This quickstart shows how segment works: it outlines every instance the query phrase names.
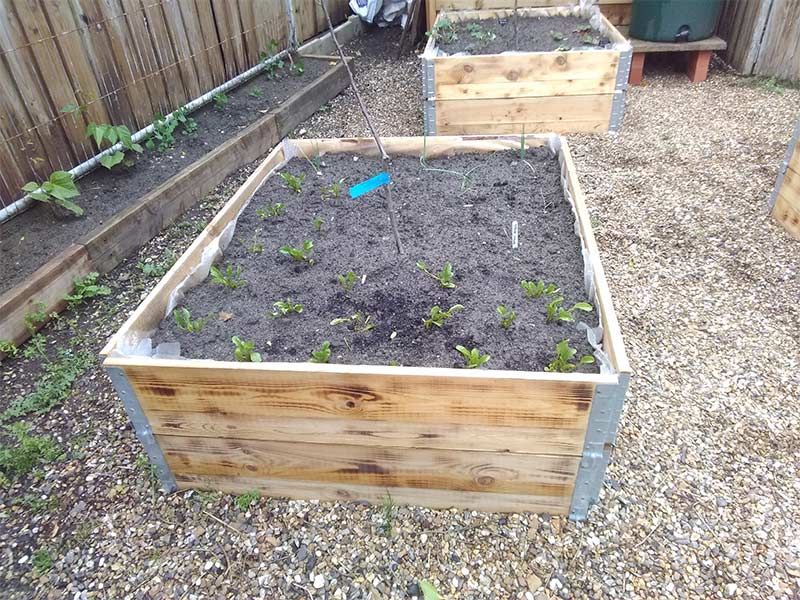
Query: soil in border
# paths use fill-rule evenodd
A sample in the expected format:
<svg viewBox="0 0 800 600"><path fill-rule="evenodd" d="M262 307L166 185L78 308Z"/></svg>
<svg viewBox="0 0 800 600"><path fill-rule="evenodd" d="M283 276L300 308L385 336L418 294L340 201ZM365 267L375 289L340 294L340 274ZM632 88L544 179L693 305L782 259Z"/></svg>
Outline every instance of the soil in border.
<svg viewBox="0 0 800 600"><path fill-rule="evenodd" d="M471 19L452 23L454 37L449 35L447 30L437 36L437 47L450 55L461 52L473 55L499 54L508 51L531 52L550 52L559 50L594 49L606 47L610 40L591 27L587 19L571 16L553 16L539 17L513 16L480 20Z"/></svg>
<svg viewBox="0 0 800 600"><path fill-rule="evenodd" d="M197 123L197 132L185 136L179 127L174 132L175 146L166 152L147 150L137 157L128 152L128 157L136 159L136 164L129 168L119 165L110 170L100 167L75 182L82 195L75 200L85 209L84 217L57 219L48 207L40 204L0 225L0 292L7 290L46 263L50 258L88 232L110 219L192 163L204 156L276 107L330 68L326 61L305 59L302 63L305 71L299 75L290 74L288 68L280 70L275 79L269 79L266 74L261 74L227 93L228 101L223 110L216 108L213 102L191 114Z"/></svg>
<svg viewBox="0 0 800 600"><path fill-rule="evenodd" d="M547 298L526 298L519 282L538 278L558 285L567 305L588 300L584 289L583 260L572 209L564 198L558 160L546 149L528 149L523 163L516 151L464 155L429 161L427 171L416 157L397 157L392 161L393 197L405 253L398 256L385 207L385 188L351 200L346 188L371 177L387 168L378 159L342 154L324 156L320 174L304 158L294 158L281 172L304 178L300 193L292 192L278 174L267 180L238 219L233 238L218 265L240 267L247 284L232 290L207 280L187 293L179 305L189 309L193 318L208 316L210 320L198 334L179 330L170 314L154 335L154 344L179 341L184 357L234 361L232 335L254 342L264 361L303 362L325 341L331 341L331 363L448 367L463 367L464 362L454 346L476 347L492 356L484 368L540 371L553 360L555 344L567 338L580 355L592 353L585 334L575 324L546 322ZM445 310L458 303L465 307L439 328L424 329L422 321L436 304ZM414 264L422 260L436 273L448 262L453 264L455 289L446 289ZM313 265L292 260L278 251L284 245L300 248L305 240L313 241ZM273 302L289 299L304 306L302 313L272 318ZM332 320L359 314L375 325L370 331L354 331L351 324L330 325ZM515 310L518 316L508 329L500 327L499 304ZM286 206L281 216L261 218L257 212L279 202ZM353 271L358 282L346 293L336 276ZM347 178L340 195L332 198L322 190L342 178ZM512 249L512 221L519 223L519 248ZM593 326L597 324L596 311L578 318ZM596 372L596 365L587 365L581 371ZM313 224L316 218L323 220L319 232Z"/></svg>

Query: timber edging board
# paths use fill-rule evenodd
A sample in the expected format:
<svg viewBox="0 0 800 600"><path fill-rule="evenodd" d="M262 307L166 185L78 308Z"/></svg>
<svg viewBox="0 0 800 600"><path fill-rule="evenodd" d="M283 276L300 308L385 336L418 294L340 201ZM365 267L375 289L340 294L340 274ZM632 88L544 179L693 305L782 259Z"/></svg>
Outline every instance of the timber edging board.
<svg viewBox="0 0 800 600"><path fill-rule="evenodd" d="M426 135L502 134L519 133L595 133L618 130L621 125L632 55L630 44L606 17L599 13L604 35L612 42L611 48L542 52L527 52L458 56L440 56L434 36L429 38L422 60L424 123ZM512 17L514 9L441 12L436 19L448 18L453 21ZM522 8L516 11L520 16L541 17L574 14L578 7Z"/></svg>
<svg viewBox="0 0 800 600"><path fill-rule="evenodd" d="M603 346L614 372L606 374L560 373L305 363L259 363L155 358L124 353L147 338L169 311L171 294L189 278L202 278L210 265L200 265L209 248L214 247L259 187L287 161L286 147L303 154L343 152L376 155L373 139L292 140L275 148L201 233L104 348L105 365L125 403L144 448L161 474L164 489L203 488L234 492L257 489L268 495L307 499L380 501L388 493L396 502L437 507L458 507L490 511L534 511L568 515L577 520L586 518L590 504L597 499L612 447L631 370L567 141L556 138L565 193L573 202L580 236L592 268L594 299L603 327ZM519 147L519 136L438 137L426 138L382 138L389 154L420 156L424 148L429 158L457 153L502 151ZM556 141L552 136L526 135L527 146L543 146Z"/></svg>
<svg viewBox="0 0 800 600"><path fill-rule="evenodd" d="M66 306L63 297L72 291L74 279L95 271L102 274L110 271L131 253L150 240L213 189L235 170L263 155L320 107L340 93L350 84L345 67L337 57L309 56L305 59L335 62L333 66L302 89L240 132L151 191L108 221L83 236L16 285L0 295L0 340L10 340L19 345L30 336L23 319L39 302L44 303L46 313L59 312Z"/></svg>
<svg viewBox="0 0 800 600"><path fill-rule="evenodd" d="M796 239L800 240L800 120L798 120L794 133L786 152L785 158L781 165L775 187L770 200L770 210L773 217L782 224L786 231Z"/></svg>

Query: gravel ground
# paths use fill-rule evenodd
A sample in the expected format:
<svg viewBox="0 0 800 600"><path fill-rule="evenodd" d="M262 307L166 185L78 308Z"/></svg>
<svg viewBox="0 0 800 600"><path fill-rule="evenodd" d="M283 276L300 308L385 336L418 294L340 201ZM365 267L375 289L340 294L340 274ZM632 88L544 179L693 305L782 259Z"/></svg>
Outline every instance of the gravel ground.
<svg viewBox="0 0 800 600"><path fill-rule="evenodd" d="M446 598L797 598L800 594L800 559L799 360L797 244L766 215L766 202L800 106L799 90L777 93L716 69L705 84L690 85L682 74L648 69L647 85L631 89L623 130L616 136L576 136L571 141L635 374L626 403L619 440L601 497L588 522L577 524L544 515L513 515L262 499L242 511L232 496L193 492L166 494L156 491L140 459L142 454L116 394L96 366L77 382L72 398L49 414L30 420L35 432L54 435L66 456L4 490L0 503L0 589L5 598L403 598L419 596L418 580L429 579ZM88 348L96 351L154 284L135 267L137 259L158 257L166 247L182 252L194 234L194 225L208 219L254 165L227 181L200 206L106 278L115 295L76 314ZM422 131L416 58L390 64L365 53L375 41L366 42L358 66L362 90L382 133L412 134ZM306 123L304 135L364 135L366 131L350 91ZM2 405L30 386L34 363L20 360L2 363ZM54 345L69 332L47 332ZM48 504L35 512L30 496Z"/></svg>

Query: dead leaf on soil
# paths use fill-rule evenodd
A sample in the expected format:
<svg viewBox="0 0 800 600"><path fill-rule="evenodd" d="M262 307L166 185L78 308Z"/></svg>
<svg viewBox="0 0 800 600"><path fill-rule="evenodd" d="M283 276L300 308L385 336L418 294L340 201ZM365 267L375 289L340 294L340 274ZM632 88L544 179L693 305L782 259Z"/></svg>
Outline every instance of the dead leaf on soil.
<svg viewBox="0 0 800 600"><path fill-rule="evenodd" d="M225 322L231 319L234 315L230 313L224 311L220 311L219 314L219 320Z"/></svg>

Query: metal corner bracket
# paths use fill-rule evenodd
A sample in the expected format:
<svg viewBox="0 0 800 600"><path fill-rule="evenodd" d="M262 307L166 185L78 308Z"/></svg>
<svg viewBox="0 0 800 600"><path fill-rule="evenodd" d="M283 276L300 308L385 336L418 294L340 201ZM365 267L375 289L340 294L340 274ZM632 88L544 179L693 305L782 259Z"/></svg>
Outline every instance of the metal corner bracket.
<svg viewBox="0 0 800 600"><path fill-rule="evenodd" d="M800 141L800 119L799 119L794 132L793 136L790 141L785 154L784 159L780 165L778 174L776 180L775 186L769 200L769 211L771 212L774 208L779 193L783 186L785 176L789 163L793 157L794 151Z"/></svg>
<svg viewBox="0 0 800 600"><path fill-rule="evenodd" d="M633 50L628 50L620 53L617 74L612 102L612 107L609 125L609 131L617 132L620 129L624 115L625 107L625 97L628 86L629 75L632 62Z"/></svg>

